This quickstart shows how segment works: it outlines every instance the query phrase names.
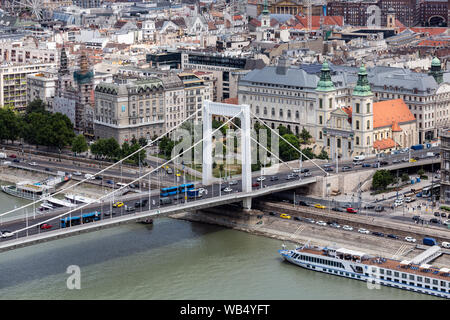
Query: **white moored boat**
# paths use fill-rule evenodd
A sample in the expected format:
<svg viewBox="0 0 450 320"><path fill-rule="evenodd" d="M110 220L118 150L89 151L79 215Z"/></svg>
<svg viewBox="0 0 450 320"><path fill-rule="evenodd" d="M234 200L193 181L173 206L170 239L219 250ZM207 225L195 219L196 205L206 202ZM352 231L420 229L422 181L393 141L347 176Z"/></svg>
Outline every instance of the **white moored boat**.
<svg viewBox="0 0 450 320"><path fill-rule="evenodd" d="M410 261L405 260L401 261L379 257L372 256L365 253L344 248L322 247L304 245L293 250L284 249L278 251L282 257L287 261L307 269L326 273L348 278L364 281L373 286L378 284L450 299L450 269L433 267L434 266L426 264L441 254L439 245L431 247Z"/></svg>

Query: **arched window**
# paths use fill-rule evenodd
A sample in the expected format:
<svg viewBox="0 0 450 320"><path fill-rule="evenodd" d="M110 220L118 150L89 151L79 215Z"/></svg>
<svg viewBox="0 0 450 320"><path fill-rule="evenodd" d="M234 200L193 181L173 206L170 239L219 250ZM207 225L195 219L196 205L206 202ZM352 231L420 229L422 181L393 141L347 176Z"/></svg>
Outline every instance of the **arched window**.
<svg viewBox="0 0 450 320"><path fill-rule="evenodd" d="M264 115L267 115L267 107L264 107Z"/></svg>
<svg viewBox="0 0 450 320"><path fill-rule="evenodd" d="M356 145L359 145L359 137L356 137L355 142L356 140Z"/></svg>
<svg viewBox="0 0 450 320"><path fill-rule="evenodd" d="M299 111L297 110L295 114L296 119L299 119Z"/></svg>
<svg viewBox="0 0 450 320"><path fill-rule="evenodd" d="M272 108L271 112L272 116L275 116L275 108Z"/></svg>
<svg viewBox="0 0 450 320"><path fill-rule="evenodd" d="M259 114L259 106L256 106L256 114Z"/></svg>
<svg viewBox="0 0 450 320"><path fill-rule="evenodd" d="M367 144L369 147L370 143L370 138L368 135L367 140Z"/></svg>
<svg viewBox="0 0 450 320"><path fill-rule="evenodd" d="M319 139L323 139L323 134L321 130L319 133Z"/></svg>
<svg viewBox="0 0 450 320"><path fill-rule="evenodd" d="M359 125L359 121L358 119L355 123L355 129L358 130L359 130L360 126Z"/></svg>
<svg viewBox="0 0 450 320"><path fill-rule="evenodd" d="M367 120L367 129L370 130L370 120Z"/></svg>
<svg viewBox="0 0 450 320"><path fill-rule="evenodd" d="M288 119L289 118L291 118L291 112L290 108L287 112Z"/></svg>
<svg viewBox="0 0 450 320"><path fill-rule="evenodd" d="M283 116L283 109L280 108L279 113L279 117L282 118Z"/></svg>

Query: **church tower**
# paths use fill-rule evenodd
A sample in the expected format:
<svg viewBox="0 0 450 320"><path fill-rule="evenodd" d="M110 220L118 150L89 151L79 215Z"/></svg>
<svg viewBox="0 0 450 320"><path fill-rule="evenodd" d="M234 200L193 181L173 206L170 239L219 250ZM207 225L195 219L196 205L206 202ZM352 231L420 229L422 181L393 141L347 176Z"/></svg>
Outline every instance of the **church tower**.
<svg viewBox="0 0 450 320"><path fill-rule="evenodd" d="M367 154L372 153L373 147L373 94L371 90L366 69L363 63L359 70L357 83L353 91L351 101L352 99L352 130L354 134L354 155Z"/></svg>
<svg viewBox="0 0 450 320"><path fill-rule="evenodd" d="M317 95L316 112L316 122L317 126L316 139L318 141L323 141L324 139L322 130L325 126L330 117L330 113L335 109L336 105L335 97L336 89L331 79L331 71L327 61L324 61L321 71L320 79L317 86L316 91Z"/></svg>
<svg viewBox="0 0 450 320"><path fill-rule="evenodd" d="M441 69L441 64L440 60L436 57L434 57L431 64L431 68L428 74L434 77L434 78L438 84L442 83L443 81L443 73Z"/></svg>
<svg viewBox="0 0 450 320"><path fill-rule="evenodd" d="M270 28L270 13L268 9L268 5L267 0L265 0L264 3L264 8L262 12L261 23L261 28L264 29Z"/></svg>

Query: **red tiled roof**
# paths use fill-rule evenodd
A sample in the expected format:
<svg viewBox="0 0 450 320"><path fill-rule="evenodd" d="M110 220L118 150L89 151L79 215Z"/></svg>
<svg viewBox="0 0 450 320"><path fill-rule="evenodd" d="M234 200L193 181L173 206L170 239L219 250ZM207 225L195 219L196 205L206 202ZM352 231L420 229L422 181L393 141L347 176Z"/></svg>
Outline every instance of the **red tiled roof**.
<svg viewBox="0 0 450 320"><path fill-rule="evenodd" d="M390 126L395 122L400 124L416 120L414 116L411 112L408 107L402 99L395 99L393 100L389 100L378 102L373 103L373 115L374 113L373 126L374 128Z"/></svg>
<svg viewBox="0 0 450 320"><path fill-rule="evenodd" d="M324 16L323 19L323 25L332 25L343 26L343 16ZM321 16L312 16L311 25L313 28L317 28L321 26ZM294 17L298 20L299 24L303 25L303 27L307 27L308 26L308 22L307 17L304 17L298 15Z"/></svg>
<svg viewBox="0 0 450 320"><path fill-rule="evenodd" d="M394 121L392 125L392 131L394 132L398 132L402 131L402 130L399 125L397 121Z"/></svg>
<svg viewBox="0 0 450 320"><path fill-rule="evenodd" d="M436 27L411 27L410 30L416 33L425 33L430 35L431 36L435 36L443 33L448 29L444 27L443 28L437 27ZM400 32L401 32L408 28L404 27L401 27L399 28Z"/></svg>
<svg viewBox="0 0 450 320"><path fill-rule="evenodd" d="M423 40L417 45L419 46L436 47L446 46L450 46L450 40Z"/></svg>
<svg viewBox="0 0 450 320"><path fill-rule="evenodd" d="M234 21L238 20L242 20L244 18L240 15L237 15L233 16L233 18Z"/></svg>
<svg viewBox="0 0 450 320"><path fill-rule="evenodd" d="M384 138L386 139L378 140L374 141L373 146L375 149L382 150L393 148L397 145L393 139L391 138Z"/></svg>

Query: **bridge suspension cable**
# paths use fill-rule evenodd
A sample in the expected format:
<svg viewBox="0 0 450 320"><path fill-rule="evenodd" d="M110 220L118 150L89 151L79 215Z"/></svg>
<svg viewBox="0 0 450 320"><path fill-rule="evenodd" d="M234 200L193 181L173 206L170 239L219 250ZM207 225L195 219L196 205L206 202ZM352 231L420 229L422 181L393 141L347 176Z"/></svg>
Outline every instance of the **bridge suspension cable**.
<svg viewBox="0 0 450 320"><path fill-rule="evenodd" d="M309 160L317 167L327 175L325 176L329 176L329 173L324 170L324 169L314 162L314 160L313 160L308 157L300 150L294 146L288 141L284 138L277 132L271 128L262 120L254 114L251 112L250 112L253 117L254 117L260 121L268 128L273 132L280 138L297 151L308 160Z"/></svg>
<svg viewBox="0 0 450 320"><path fill-rule="evenodd" d="M189 151L203 141L203 138L188 148L171 159L138 178L127 184L125 184L118 189L111 192L98 198L97 201L98 202L104 198L108 197L112 194L119 191L138 181L144 178L152 173L157 170L183 155L185 153ZM40 222L36 224L17 230L10 232L16 235L18 239L19 232L25 231L56 219L58 219L75 211L81 210L92 203L87 203L85 204L70 210L69 211L59 215ZM243 112L241 111L224 123L212 132L211 134L214 134L224 126L227 124L240 114ZM111 215L112 217L112 212Z"/></svg>
<svg viewBox="0 0 450 320"><path fill-rule="evenodd" d="M46 200L50 197L52 197L68 190L77 186L106 171L121 163L136 154L150 146L179 127L184 123L197 114L202 108L198 108L197 111L182 121L177 125L173 127L160 136L154 140L150 141L144 146L127 156L123 158L109 166L93 174L91 178L86 178L66 188L60 190L50 195L43 197L38 200L34 201L33 202L0 214L0 217L2 217L13 212L32 206L42 201Z"/></svg>

